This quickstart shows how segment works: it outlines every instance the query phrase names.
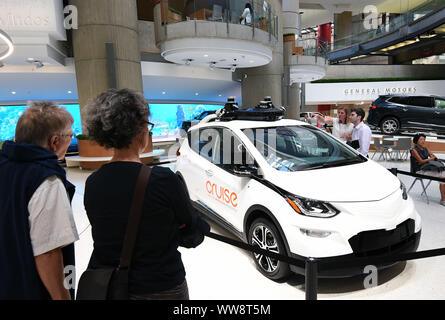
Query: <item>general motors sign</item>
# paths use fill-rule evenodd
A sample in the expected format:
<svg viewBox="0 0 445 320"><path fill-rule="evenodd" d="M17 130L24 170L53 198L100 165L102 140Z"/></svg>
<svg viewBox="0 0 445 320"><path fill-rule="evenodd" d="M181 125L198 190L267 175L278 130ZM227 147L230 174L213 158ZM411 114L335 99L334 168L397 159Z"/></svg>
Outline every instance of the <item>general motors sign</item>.
<svg viewBox="0 0 445 320"><path fill-rule="evenodd" d="M402 81L362 82L336 83L312 83L306 84L306 105L341 103L372 102L381 95L430 95L445 96L445 80L433 80L431 81Z"/></svg>

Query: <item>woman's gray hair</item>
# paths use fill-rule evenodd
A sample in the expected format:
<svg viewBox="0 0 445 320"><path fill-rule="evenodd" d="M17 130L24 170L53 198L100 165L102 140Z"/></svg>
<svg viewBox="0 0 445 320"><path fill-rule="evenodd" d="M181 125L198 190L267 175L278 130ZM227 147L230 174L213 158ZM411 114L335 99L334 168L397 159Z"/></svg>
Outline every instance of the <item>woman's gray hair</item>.
<svg viewBox="0 0 445 320"><path fill-rule="evenodd" d="M82 111L85 127L90 138L106 148L113 148L120 149L129 147L132 141L141 131L147 125L147 121L150 114L149 107L146 101L142 95L130 89L109 89L90 101Z"/></svg>
<svg viewBox="0 0 445 320"><path fill-rule="evenodd" d="M19 119L16 126L15 137L15 142L34 144L43 147L47 146L52 136L66 134L68 129L72 126L74 120L70 113L63 107L61 107L54 103L49 101L42 101L40 102L30 101L27 108Z"/></svg>

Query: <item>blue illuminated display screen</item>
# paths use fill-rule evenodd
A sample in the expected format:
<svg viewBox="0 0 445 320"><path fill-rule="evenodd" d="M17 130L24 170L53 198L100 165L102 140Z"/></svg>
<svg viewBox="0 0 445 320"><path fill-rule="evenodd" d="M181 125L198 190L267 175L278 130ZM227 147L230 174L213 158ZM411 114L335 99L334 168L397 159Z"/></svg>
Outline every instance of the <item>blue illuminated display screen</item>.
<svg viewBox="0 0 445 320"><path fill-rule="evenodd" d="M209 110L217 110L223 106L217 105L191 104L156 104L152 103L150 106L150 121L154 123L153 136L158 137L178 136L183 121L190 120L199 115L203 112ZM19 118L27 107L26 105L18 105L16 106L0 106L0 141L11 140L14 138L16 125ZM80 110L78 104L60 104L70 112L74 119L73 131L76 135L82 133ZM72 144L77 144L77 139L73 139Z"/></svg>
<svg viewBox="0 0 445 320"><path fill-rule="evenodd" d="M216 110L224 106L218 105L190 104L158 104L150 103L150 121L155 124L152 132L154 137L179 136L179 131L181 128L183 121L192 119L199 115L203 112L209 110Z"/></svg>
<svg viewBox="0 0 445 320"><path fill-rule="evenodd" d="M20 117L28 106L24 105L19 105L17 106L0 106L0 141L13 140L15 135L15 130L17 122ZM59 104L66 108L68 112L72 115L74 120L73 127L73 132L77 135L82 133L81 124L80 110L78 104ZM77 144L77 139L73 139L72 144Z"/></svg>

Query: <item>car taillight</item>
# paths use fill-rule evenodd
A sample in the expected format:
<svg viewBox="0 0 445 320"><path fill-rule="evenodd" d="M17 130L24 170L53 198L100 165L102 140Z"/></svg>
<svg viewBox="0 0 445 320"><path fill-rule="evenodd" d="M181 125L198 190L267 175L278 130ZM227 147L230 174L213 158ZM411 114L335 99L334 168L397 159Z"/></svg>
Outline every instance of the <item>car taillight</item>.
<svg viewBox="0 0 445 320"><path fill-rule="evenodd" d="M377 107L378 106L372 105L371 104L371 109L376 109Z"/></svg>

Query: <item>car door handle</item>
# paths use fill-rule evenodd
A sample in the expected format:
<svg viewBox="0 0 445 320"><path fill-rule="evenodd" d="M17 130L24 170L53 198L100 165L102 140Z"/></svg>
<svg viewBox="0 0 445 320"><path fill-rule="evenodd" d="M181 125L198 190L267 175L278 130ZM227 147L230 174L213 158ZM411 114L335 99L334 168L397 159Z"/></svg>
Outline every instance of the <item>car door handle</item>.
<svg viewBox="0 0 445 320"><path fill-rule="evenodd" d="M436 114L440 114L440 112L439 111L435 111Z"/></svg>
<svg viewBox="0 0 445 320"><path fill-rule="evenodd" d="M404 108L401 109L404 111L408 111L408 109Z"/></svg>
<svg viewBox="0 0 445 320"><path fill-rule="evenodd" d="M213 176L213 174L214 174L212 170L205 170L205 173L209 176Z"/></svg>

